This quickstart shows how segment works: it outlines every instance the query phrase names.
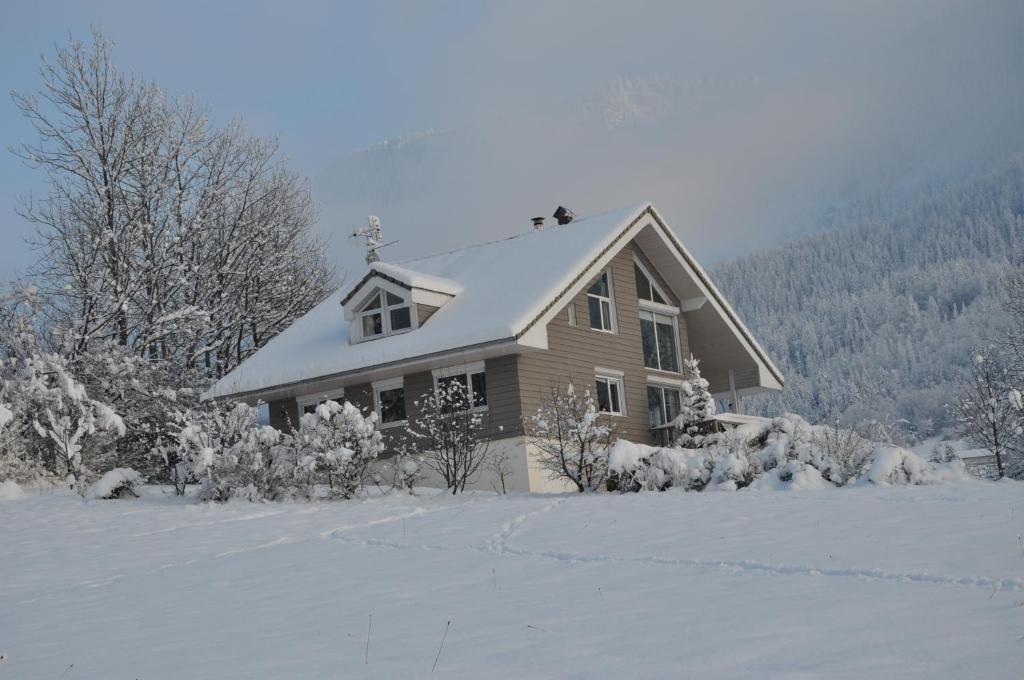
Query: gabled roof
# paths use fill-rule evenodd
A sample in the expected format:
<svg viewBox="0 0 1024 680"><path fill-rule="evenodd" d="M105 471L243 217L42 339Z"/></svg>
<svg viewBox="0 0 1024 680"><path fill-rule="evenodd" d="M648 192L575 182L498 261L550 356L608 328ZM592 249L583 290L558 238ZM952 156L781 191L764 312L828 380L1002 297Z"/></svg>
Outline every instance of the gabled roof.
<svg viewBox="0 0 1024 680"><path fill-rule="evenodd" d="M455 296L463 290L461 285L452 280L419 272L400 265L382 262L372 262L369 270L363 277L340 301L343 306L367 283L376 278L383 278L409 289L413 288Z"/></svg>
<svg viewBox="0 0 1024 680"><path fill-rule="evenodd" d="M574 286L578 287L592 264L623 243L630 229L647 215L667 230L649 202L539 230L532 229L512 237L395 263L377 263L352 287L335 292L214 385L203 397L212 398L255 393L318 378L365 371L374 367L493 343L518 341L539 323ZM348 296L378 274L407 287L418 287L454 295L421 327L411 332L350 345L348 327L341 305ZM781 383L781 376L712 285L712 295Z"/></svg>

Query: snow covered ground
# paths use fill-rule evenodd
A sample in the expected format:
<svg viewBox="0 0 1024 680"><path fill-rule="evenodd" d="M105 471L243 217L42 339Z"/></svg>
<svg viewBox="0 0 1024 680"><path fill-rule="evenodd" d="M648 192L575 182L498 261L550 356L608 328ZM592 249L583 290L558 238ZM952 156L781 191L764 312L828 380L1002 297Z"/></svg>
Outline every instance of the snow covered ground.
<svg viewBox="0 0 1024 680"><path fill-rule="evenodd" d="M1024 484L971 482L927 487L863 487L820 491L613 495L476 495L455 499L429 491L425 495L318 504L196 504L147 487L141 500L85 501L61 492L30 492L0 503L0 651L0 679L69 678L410 678L430 675L447 623L451 622L434 675L449 678L728 678L732 677L801 678L1024 678Z"/></svg>

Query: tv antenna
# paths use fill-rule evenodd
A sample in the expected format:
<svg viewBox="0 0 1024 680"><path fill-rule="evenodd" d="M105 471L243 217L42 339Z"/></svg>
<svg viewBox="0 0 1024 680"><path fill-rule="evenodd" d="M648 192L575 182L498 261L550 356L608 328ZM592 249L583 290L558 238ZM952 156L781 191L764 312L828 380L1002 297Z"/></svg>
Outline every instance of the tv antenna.
<svg viewBox="0 0 1024 680"><path fill-rule="evenodd" d="M357 228L352 231L351 238L364 238L367 251L365 259L368 265L381 260L378 253L379 249L398 242L398 240L384 243L383 238L381 224L379 217L371 214L368 218L368 223L367 227L361 230Z"/></svg>

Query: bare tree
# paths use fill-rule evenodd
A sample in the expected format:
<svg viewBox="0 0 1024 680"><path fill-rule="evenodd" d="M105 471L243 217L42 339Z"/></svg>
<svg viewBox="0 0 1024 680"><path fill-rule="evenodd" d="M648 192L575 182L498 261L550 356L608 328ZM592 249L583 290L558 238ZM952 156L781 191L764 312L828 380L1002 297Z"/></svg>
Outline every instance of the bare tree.
<svg viewBox="0 0 1024 680"><path fill-rule="evenodd" d="M252 138L238 122L216 130L204 110L188 99L173 100L156 86L121 72L112 61L112 45L96 31L89 45L73 39L41 67L42 87L38 93L13 93L13 101L37 132L38 141L11 150L28 164L45 172L51 190L43 200L24 199L18 211L36 226L39 261L32 274L49 301L49 323L62 332L68 354L73 358L97 342L113 342L149 359L167 361L183 368L199 367L210 378L220 377L326 296L335 281L334 270L323 257L323 245L311 232L317 216L306 183L285 167L276 141Z"/></svg>
<svg viewBox="0 0 1024 680"><path fill-rule="evenodd" d="M1020 434L1021 415L1012 396L1013 389L1009 382L1009 374L1002 355L991 351L978 351L973 358L971 375L961 386L959 399L956 405L956 426L960 435L992 452L996 461L997 473L1000 478L1006 474L1006 457L1014 454Z"/></svg>
<svg viewBox="0 0 1024 680"><path fill-rule="evenodd" d="M869 466L872 450L871 442L864 438L853 429L842 427L837 418L832 417L829 422L815 431L812 437L814 444L822 457L819 466L823 477L837 486L841 486L861 476Z"/></svg>
<svg viewBox="0 0 1024 680"><path fill-rule="evenodd" d="M440 475L453 495L464 491L468 483L473 481L487 459L492 437L486 415L477 408L471 389L464 381L464 375L440 381L436 390L422 396L418 403L419 413L407 426L408 443L421 457L424 464Z"/></svg>
<svg viewBox="0 0 1024 680"><path fill-rule="evenodd" d="M500 494L508 494L508 488L507 481L513 474L512 462L507 449L503 447L489 457L487 464L488 470L494 474L496 481L492 483L492 487Z"/></svg>
<svg viewBox="0 0 1024 680"><path fill-rule="evenodd" d="M606 481L608 473L607 460L608 449L617 436L610 416L600 413L588 389L580 396L570 381L564 392L559 385L552 385L548 399L543 402L534 416L527 418L524 424L528 440L538 451L539 462L551 479L563 479L573 484L579 492L595 491Z"/></svg>

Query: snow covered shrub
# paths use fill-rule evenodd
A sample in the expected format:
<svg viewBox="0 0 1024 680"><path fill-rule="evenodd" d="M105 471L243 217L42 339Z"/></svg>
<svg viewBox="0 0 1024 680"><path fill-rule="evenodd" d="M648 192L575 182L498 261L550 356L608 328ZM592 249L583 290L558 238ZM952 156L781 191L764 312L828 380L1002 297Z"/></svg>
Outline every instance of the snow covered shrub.
<svg viewBox="0 0 1024 680"><path fill-rule="evenodd" d="M700 449L681 449L648 446L618 439L612 447L608 457L609 488L620 492L663 491L673 487L687 490L700 490L706 486L714 465L707 451Z"/></svg>
<svg viewBox="0 0 1024 680"><path fill-rule="evenodd" d="M804 462L793 460L771 470L759 477L751 484L750 488L762 490L799 490L829 488L834 486L822 476L818 469Z"/></svg>
<svg viewBox="0 0 1024 680"><path fill-rule="evenodd" d="M88 479L94 472L104 468L104 450L96 446L86 449L86 445L93 436L107 432L116 437L123 436L126 430L123 420L106 404L90 398L85 387L73 377L66 358L53 354L33 356L21 362L17 378L21 383L20 392L34 415L32 425L35 433L47 443L58 474L65 476L68 484L82 495L86 492Z"/></svg>
<svg viewBox="0 0 1024 680"><path fill-rule="evenodd" d="M815 428L813 440L816 451L814 462L824 478L840 487L860 477L865 473L870 462L872 448L871 443L851 429L842 428L837 424Z"/></svg>
<svg viewBox="0 0 1024 680"><path fill-rule="evenodd" d="M877 446L873 452L871 464L865 478L872 483L882 485L920 485L965 478L964 464L960 461L937 465L934 465L906 449L889 446Z"/></svg>
<svg viewBox="0 0 1024 680"><path fill-rule="evenodd" d="M417 451L425 465L437 473L445 481L447 489L453 494L463 492L469 482L473 481L487 459L491 440L489 423L484 414L473 409L472 388L461 375L439 379L436 390L423 395L417 403L419 412L406 428L409 445Z"/></svg>
<svg viewBox="0 0 1024 680"><path fill-rule="evenodd" d="M557 385L552 386L549 397L540 407L535 415L525 420L525 428L528 440L537 450L538 461L551 479L560 479L570 482L581 492L597 490L607 479L607 456L610 445L616 438L613 424L609 416L599 412L588 389L580 396L570 382L564 392Z"/></svg>
<svg viewBox="0 0 1024 680"><path fill-rule="evenodd" d="M224 501L234 497L241 497L250 500L275 499L284 495L291 479L291 453L288 447L279 445L282 434L272 427L259 425L257 421L257 409L242 403L224 407L214 404L203 410L194 411L179 432L177 452L183 475L196 480L201 484L199 497L203 500Z"/></svg>
<svg viewBox="0 0 1024 680"><path fill-rule="evenodd" d="M374 475L374 481L379 485L387 485L391 490L412 493L415 486L424 474L424 467L421 460L405 446L400 446L395 454L385 461L380 467L380 471Z"/></svg>
<svg viewBox="0 0 1024 680"><path fill-rule="evenodd" d="M90 497L96 499L113 499L127 497L138 497L137 489L145 483L145 479L141 474L130 468L116 468L103 474L92 487L89 492Z"/></svg>
<svg viewBox="0 0 1024 680"><path fill-rule="evenodd" d="M341 404L331 400L318 405L315 412L301 416L299 429L292 436L295 460L294 476L308 498L315 498L318 494L318 487L325 487L326 496L349 498L359 489L368 467L384 449L382 436L377 427L377 413L371 413L364 417L357 408L347 401Z"/></svg>
<svg viewBox="0 0 1024 680"><path fill-rule="evenodd" d="M930 462L939 464L955 462L962 460L956 449L948 443L944 442L938 442L934 445Z"/></svg>
<svg viewBox="0 0 1024 680"><path fill-rule="evenodd" d="M128 348L110 343L98 343L77 355L72 365L77 377L87 388L91 396L111 406L122 417L126 430L126 435L103 443L110 466L131 468L143 471L148 477L168 479L169 471L164 462L164 454L175 446L178 413L194 408L198 402L198 391L186 386L196 382L195 376L175 368L167 361L152 361L136 354Z"/></svg>
<svg viewBox="0 0 1024 680"><path fill-rule="evenodd" d="M0 380L0 481L9 480L24 484L31 484L54 481L55 477L45 465L29 415L25 412L24 403L7 389L14 382ZM11 398L11 403L5 403L1 400ZM2 362L0 362L0 372L2 372Z"/></svg>

